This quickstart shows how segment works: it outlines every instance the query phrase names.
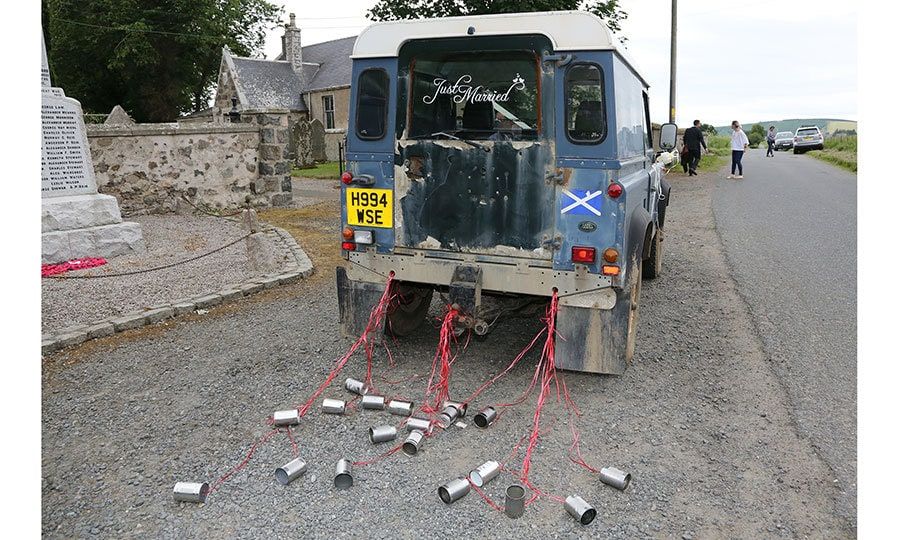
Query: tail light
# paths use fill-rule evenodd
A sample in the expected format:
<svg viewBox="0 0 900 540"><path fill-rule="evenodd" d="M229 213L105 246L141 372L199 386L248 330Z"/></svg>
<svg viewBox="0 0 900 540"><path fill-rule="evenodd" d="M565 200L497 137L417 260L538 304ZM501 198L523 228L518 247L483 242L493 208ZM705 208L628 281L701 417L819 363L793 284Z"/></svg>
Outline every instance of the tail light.
<svg viewBox="0 0 900 540"><path fill-rule="evenodd" d="M344 171L341 176L341 181L345 184L350 184L353 180L353 174L348 171Z"/></svg>
<svg viewBox="0 0 900 540"><path fill-rule="evenodd" d="M608 263L613 263L617 262L618 256L618 251L613 248L607 248L603 253L603 259Z"/></svg>
<svg viewBox="0 0 900 540"><path fill-rule="evenodd" d="M356 244L353 242L344 241L341 245L341 249L344 250L348 251L352 251L356 250Z"/></svg>
<svg viewBox="0 0 900 540"><path fill-rule="evenodd" d="M572 249L572 262L591 264L595 262L596 250L592 247L588 247L574 246Z"/></svg>
<svg viewBox="0 0 900 540"><path fill-rule="evenodd" d="M621 184L614 182L608 186L607 190L607 194L609 197L614 199L619 197L623 193L623 188Z"/></svg>
<svg viewBox="0 0 900 540"><path fill-rule="evenodd" d="M613 265L602 265L602 274L609 276L615 276L619 275L620 271L620 267Z"/></svg>
<svg viewBox="0 0 900 540"><path fill-rule="evenodd" d="M354 230L349 227L345 227L342 232L342 237L343 239L348 241L353 239L354 237Z"/></svg>

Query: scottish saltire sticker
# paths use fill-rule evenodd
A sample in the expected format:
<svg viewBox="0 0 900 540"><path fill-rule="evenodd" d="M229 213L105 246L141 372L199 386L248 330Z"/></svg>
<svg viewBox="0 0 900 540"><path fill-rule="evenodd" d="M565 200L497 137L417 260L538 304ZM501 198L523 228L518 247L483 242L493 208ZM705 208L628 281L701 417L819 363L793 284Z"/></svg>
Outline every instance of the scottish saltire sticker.
<svg viewBox="0 0 900 540"><path fill-rule="evenodd" d="M561 196L561 214L586 215L601 216L601 210L604 190L578 190L574 189L570 190L564 189Z"/></svg>

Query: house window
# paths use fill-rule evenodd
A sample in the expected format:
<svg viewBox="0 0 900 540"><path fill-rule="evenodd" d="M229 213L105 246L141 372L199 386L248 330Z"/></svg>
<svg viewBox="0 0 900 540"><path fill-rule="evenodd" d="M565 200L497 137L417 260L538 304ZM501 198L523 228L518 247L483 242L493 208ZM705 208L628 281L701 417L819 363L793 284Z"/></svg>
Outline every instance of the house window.
<svg viewBox="0 0 900 540"><path fill-rule="evenodd" d="M334 99L333 95L326 95L322 97L324 120L323 118L326 129L335 129L334 112Z"/></svg>

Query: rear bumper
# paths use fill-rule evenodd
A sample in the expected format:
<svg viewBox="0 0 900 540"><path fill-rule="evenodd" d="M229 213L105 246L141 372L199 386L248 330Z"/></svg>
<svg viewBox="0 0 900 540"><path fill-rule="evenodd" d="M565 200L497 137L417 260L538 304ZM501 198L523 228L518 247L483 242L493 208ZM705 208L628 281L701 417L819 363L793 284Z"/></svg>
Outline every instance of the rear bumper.
<svg viewBox="0 0 900 540"><path fill-rule="evenodd" d="M611 277L589 273L585 267L577 265L575 271L563 271L551 269L550 262L516 258L491 258L462 253L433 253L421 250L390 254L379 254L370 250L365 252L349 252L347 272L349 279L356 282L383 283L391 271L397 280L444 287L450 285L456 268L461 265L478 266L482 271L481 291L486 292L507 293L550 297L555 286L560 296L560 304L597 309L610 309L615 305L616 297Z"/></svg>
<svg viewBox="0 0 900 540"><path fill-rule="evenodd" d="M810 141L808 142L804 142L794 143L793 147L794 149L809 150L820 150L824 148L824 142L819 142Z"/></svg>

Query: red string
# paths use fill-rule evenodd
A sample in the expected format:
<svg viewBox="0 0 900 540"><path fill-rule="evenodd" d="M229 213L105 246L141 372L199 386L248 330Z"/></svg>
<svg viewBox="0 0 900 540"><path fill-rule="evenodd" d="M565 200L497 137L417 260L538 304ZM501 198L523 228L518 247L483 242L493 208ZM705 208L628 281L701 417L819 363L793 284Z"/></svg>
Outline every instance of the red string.
<svg viewBox="0 0 900 540"><path fill-rule="evenodd" d="M555 379L555 348L554 344L555 334L555 321L558 308L558 296L554 290L545 320L547 328L547 334L538 368L541 373L541 387L533 419L531 431L523 460L521 475L522 482L534 491L536 495L544 495L529 481L532 454L537 443L540 431L540 425L541 413L550 390L550 385Z"/></svg>
<svg viewBox="0 0 900 540"><path fill-rule="evenodd" d="M281 431L280 429L273 429L252 444L248 452L243 460L213 483L209 491L209 495L214 492L233 475L243 469L249 462L258 448L260 446L270 440L273 436Z"/></svg>
<svg viewBox="0 0 900 540"><path fill-rule="evenodd" d="M500 512L504 512L504 507L495 502L489 497L477 486L468 478L469 483L474 490L481 496L484 501L494 509Z"/></svg>
<svg viewBox="0 0 900 540"><path fill-rule="evenodd" d="M458 311L449 307L441 323L439 342L433 360L431 374L427 383L425 397L423 401L423 411L433 413L439 411L443 402L449 399L449 384L451 372L451 340L455 339L453 328L454 319L458 316ZM429 404L430 396L433 396L433 401ZM437 374L438 380L434 381Z"/></svg>
<svg viewBox="0 0 900 540"><path fill-rule="evenodd" d="M380 327L387 313L392 298L394 281L392 272L388 278L384 291L378 303L371 311L367 324L361 335L343 356L339 358L329 374L323 382L306 402L298 410L300 417L305 416L324 390L330 385L359 347L363 344L367 359L367 374L365 382L371 386L372 348L368 340L368 335Z"/></svg>
<svg viewBox="0 0 900 540"><path fill-rule="evenodd" d="M505 370L495 376L480 387L462 403L467 404L473 401L479 395L498 380L510 372L517 364L531 349L536 343L540 337L546 331L546 327L539 332L535 336L529 344L523 349L519 353L512 361Z"/></svg>
<svg viewBox="0 0 900 540"><path fill-rule="evenodd" d="M363 461L356 461L352 462L352 466L366 466L375 463L392 455L398 451L402 448L402 443L401 443L382 454L378 455L373 458L369 460Z"/></svg>
<svg viewBox="0 0 900 540"><path fill-rule="evenodd" d="M298 446L293 436L290 426L286 426L286 433L291 445L292 449L292 454L295 458L299 455L299 451Z"/></svg>

